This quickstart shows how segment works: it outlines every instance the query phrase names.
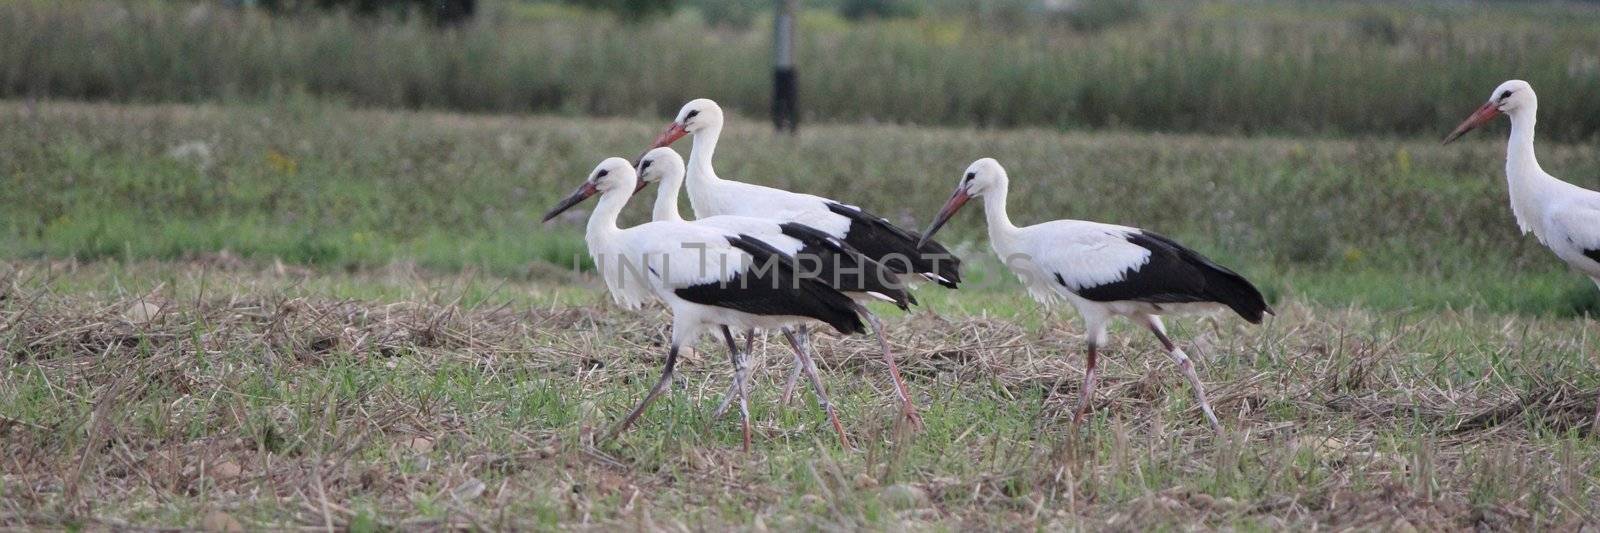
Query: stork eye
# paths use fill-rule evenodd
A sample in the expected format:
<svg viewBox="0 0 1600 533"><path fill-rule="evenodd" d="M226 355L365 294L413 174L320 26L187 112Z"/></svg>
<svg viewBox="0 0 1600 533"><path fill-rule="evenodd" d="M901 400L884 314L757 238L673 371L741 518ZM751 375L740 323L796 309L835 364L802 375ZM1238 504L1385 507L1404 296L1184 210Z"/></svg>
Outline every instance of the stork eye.
<svg viewBox="0 0 1600 533"><path fill-rule="evenodd" d="M699 110L692 110L686 115L686 119L695 117L699 114Z"/></svg>
<svg viewBox="0 0 1600 533"><path fill-rule="evenodd" d="M609 170L601 169L603 170L598 171L596 175L596 178L602 178L608 175L609 174Z"/></svg>
<svg viewBox="0 0 1600 533"><path fill-rule="evenodd" d="M1509 98L1512 93L1512 91L1510 90L1506 90L1501 93L1500 98L1502 100Z"/></svg>
<svg viewBox="0 0 1600 533"><path fill-rule="evenodd" d="M975 179L975 172L968 172L965 176L964 180L967 181L971 181L971 180Z"/></svg>
<svg viewBox="0 0 1600 533"><path fill-rule="evenodd" d="M652 161L645 161L640 164L640 169L642 170L650 167Z"/></svg>

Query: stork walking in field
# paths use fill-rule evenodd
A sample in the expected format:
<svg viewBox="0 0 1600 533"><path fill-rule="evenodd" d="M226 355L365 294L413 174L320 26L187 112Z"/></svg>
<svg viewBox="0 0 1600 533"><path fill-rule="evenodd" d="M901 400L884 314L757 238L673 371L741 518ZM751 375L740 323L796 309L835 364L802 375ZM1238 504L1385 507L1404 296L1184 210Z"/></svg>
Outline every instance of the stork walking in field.
<svg viewBox="0 0 1600 533"><path fill-rule="evenodd" d="M1530 84L1521 80L1509 80L1495 88L1488 100L1446 137L1443 143L1448 143L1502 114L1509 116L1511 127L1507 147L1506 174L1512 211L1522 234L1532 233L1559 258L1600 286L1600 194L1563 181L1545 172L1537 162L1533 143L1537 109L1537 97ZM1600 432L1600 403L1597 403L1593 427Z"/></svg>
<svg viewBox="0 0 1600 533"><path fill-rule="evenodd" d="M680 348L709 330L719 328L739 375L744 360L730 329L773 329L823 322L845 335L864 331L857 304L844 294L805 275L794 259L756 238L712 227L672 221L652 222L625 229L617 227L617 218L630 196L639 189L635 168L624 158L610 158L600 163L579 188L544 216L546 221L595 194L602 196L587 223L585 240L612 296L623 306L635 308L650 300L659 300L671 311L673 323L669 349L662 375L643 399L606 437L610 438L628 428L670 383ZM738 396L745 448L749 449L751 432L746 393L736 385L731 392ZM836 417L831 422L842 441L846 437Z"/></svg>
<svg viewBox="0 0 1600 533"><path fill-rule="evenodd" d="M689 222L756 237L798 260L801 264L813 266L816 279L851 296L859 302L875 300L890 301L904 311L916 301L886 268L820 231L796 222L783 222L772 219L733 215L717 215ZM651 149L641 157L637 165L640 181L646 184L659 183L652 211L652 221L684 222L679 210L679 197L686 171L683 158L669 146ZM814 366L807 366L804 361L813 360L807 329L802 326L782 330L796 352L796 360L782 390L782 402L788 403L802 371L806 372L821 405L831 418L835 416ZM747 352L756 332L747 332ZM727 404L725 399L713 416L720 416Z"/></svg>
<svg viewBox="0 0 1600 533"><path fill-rule="evenodd" d="M711 163L723 126L723 110L710 99L696 99L684 105L672 123L652 144L651 148L666 147L687 134L694 137L687 168L687 186L691 205L697 218L725 215L736 215L801 223L818 229L901 275L923 277L954 289L959 283L959 261L942 246L926 239L919 241L915 235L857 207L825 198L719 178ZM914 401L900 374L878 318L870 313L865 313L879 340L906 418L914 422L919 421Z"/></svg>
<svg viewBox="0 0 1600 533"><path fill-rule="evenodd" d="M1112 317L1125 316L1150 330L1186 377L1208 422L1218 431L1222 430L1189 357L1167 335L1159 315L1175 312L1211 310L1226 307L1253 324L1272 312L1257 289L1242 276L1163 236L1136 228L1076 220L1058 220L1025 227L1014 226L1007 213L1008 175L995 159L984 158L970 164L952 195L922 236L929 239L971 198L982 196L991 246L1004 264L1012 269L1035 300L1048 305L1064 300L1074 306L1085 322L1087 353L1084 381L1073 423L1080 424L1088 412L1098 380L1097 361L1099 348L1107 342L1107 326Z"/></svg>

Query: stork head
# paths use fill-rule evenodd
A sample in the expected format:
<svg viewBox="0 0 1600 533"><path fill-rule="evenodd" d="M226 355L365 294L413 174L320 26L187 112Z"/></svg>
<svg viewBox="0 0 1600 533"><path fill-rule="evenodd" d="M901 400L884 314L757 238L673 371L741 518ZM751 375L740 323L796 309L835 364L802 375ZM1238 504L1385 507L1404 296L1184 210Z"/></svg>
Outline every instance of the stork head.
<svg viewBox="0 0 1600 533"><path fill-rule="evenodd" d="M591 171L583 183L575 190L544 215L542 221L546 222L597 193L602 195L626 192L629 196L642 189L643 182L639 181L633 166L625 159L618 157L612 157L604 160Z"/></svg>
<svg viewBox="0 0 1600 533"><path fill-rule="evenodd" d="M983 158L975 161L967 167L958 185L958 190L965 190L970 197L979 197L1005 185L1008 180L1008 174L1001 164L993 158Z"/></svg>
<svg viewBox="0 0 1600 533"><path fill-rule="evenodd" d="M963 174L955 190L930 225L923 233L919 241L918 247L928 240L966 203L971 199L1005 187L1008 179L1005 169L993 158L982 158L969 165Z"/></svg>
<svg viewBox="0 0 1600 533"><path fill-rule="evenodd" d="M1523 110L1534 110L1537 106L1536 96L1530 84L1521 80L1510 80L1501 84L1494 89L1486 103L1482 105L1444 139L1444 143L1452 142L1469 131L1488 122L1500 114L1509 114Z"/></svg>
<svg viewBox="0 0 1600 533"><path fill-rule="evenodd" d="M646 184L658 182L681 182L685 172L685 164L681 155L670 147L661 147L652 149L644 154L637 165L638 177L642 184Z"/></svg>
<svg viewBox="0 0 1600 533"><path fill-rule="evenodd" d="M668 125L667 129L652 142L651 147L656 148L667 146L684 136L690 134L696 134L703 131L720 129L723 123L723 112L719 105L710 99L701 98L690 101L682 107L672 123Z"/></svg>

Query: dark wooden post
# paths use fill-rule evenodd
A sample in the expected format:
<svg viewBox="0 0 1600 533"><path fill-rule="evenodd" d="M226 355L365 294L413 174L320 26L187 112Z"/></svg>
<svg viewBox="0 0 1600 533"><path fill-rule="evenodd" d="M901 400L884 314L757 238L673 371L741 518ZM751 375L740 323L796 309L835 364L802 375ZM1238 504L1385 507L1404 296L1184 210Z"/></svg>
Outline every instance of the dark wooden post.
<svg viewBox="0 0 1600 533"><path fill-rule="evenodd" d="M797 76L794 59L795 20L798 0L776 0L776 14L774 28L774 88L772 104L772 117L775 129L781 132L793 133L797 131L798 123L798 111Z"/></svg>

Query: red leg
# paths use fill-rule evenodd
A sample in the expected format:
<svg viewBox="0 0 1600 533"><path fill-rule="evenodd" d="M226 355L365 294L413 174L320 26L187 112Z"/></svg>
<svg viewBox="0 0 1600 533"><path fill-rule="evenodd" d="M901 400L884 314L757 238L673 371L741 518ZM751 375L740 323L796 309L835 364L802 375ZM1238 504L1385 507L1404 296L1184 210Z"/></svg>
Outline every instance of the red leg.
<svg viewBox="0 0 1600 533"><path fill-rule="evenodd" d="M605 436L604 441L609 441L630 427L633 422L639 417L667 386L671 382L679 348L678 344L674 343L670 348L664 369L660 377L641 402L616 426Z"/></svg>
<svg viewBox="0 0 1600 533"><path fill-rule="evenodd" d="M1097 356L1097 345L1091 340L1087 345L1087 355L1084 380L1080 393L1080 397L1073 421L1075 425L1081 425L1091 409L1091 404L1098 381Z"/></svg>
<svg viewBox="0 0 1600 533"><path fill-rule="evenodd" d="M856 304L857 311L867 318L873 329L879 343L883 359L887 365L895 386L897 394L902 405L902 414L913 427L920 429L922 425L921 418L908 387L903 380L888 343L880 320L872 313L864 307Z"/></svg>
<svg viewBox="0 0 1600 533"><path fill-rule="evenodd" d="M825 413L840 439L842 446L846 449L853 448L839 420L836 410L830 401L813 360L809 353L809 348L803 341L804 337L786 329L784 333L796 352L797 362L806 373L815 393L819 405Z"/></svg>
<svg viewBox="0 0 1600 533"><path fill-rule="evenodd" d="M730 353L730 359L734 366L735 371L730 381L729 389L723 396L712 415L713 420L721 418L732 404L733 400L747 393L747 383L749 374L748 367L748 352L741 353L729 329L725 325L722 329L724 338Z"/></svg>
<svg viewBox="0 0 1600 533"><path fill-rule="evenodd" d="M1147 316L1145 320L1147 326L1156 336L1180 370L1185 376L1191 386L1204 415L1215 432L1221 433L1223 429L1212 408L1209 403L1205 390L1193 366L1192 362L1181 348L1177 347L1166 334L1159 317Z"/></svg>
<svg viewBox="0 0 1600 533"><path fill-rule="evenodd" d="M797 352L794 362L794 365L787 377L781 393L781 404L787 406L791 402L795 388L798 384L798 380L804 368L805 363ZM798 336L804 342L808 342L807 337L807 327L803 325L792 328L784 328L784 333L786 337L791 335Z"/></svg>

